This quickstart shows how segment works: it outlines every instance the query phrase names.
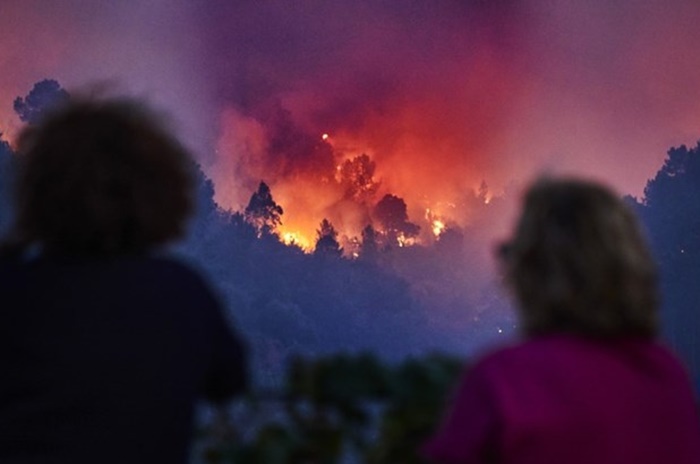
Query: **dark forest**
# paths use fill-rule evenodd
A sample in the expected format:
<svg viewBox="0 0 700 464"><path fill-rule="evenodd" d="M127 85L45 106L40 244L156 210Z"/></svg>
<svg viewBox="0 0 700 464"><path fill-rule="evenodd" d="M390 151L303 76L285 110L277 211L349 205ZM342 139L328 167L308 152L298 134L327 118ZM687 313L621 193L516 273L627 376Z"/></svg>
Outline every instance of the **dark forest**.
<svg viewBox="0 0 700 464"><path fill-rule="evenodd" d="M275 229L285 220L284 207L275 201L275 194L262 178L257 190L251 192L248 206L242 211L225 210L214 202L214 183L197 166L197 211L186 239L175 245L173 250L205 272L229 310L231 321L248 339L253 347L256 380L263 385L276 385L289 357L370 352L388 361L399 361L409 356L439 351L466 357L518 334L511 305L489 256L500 237L494 233L494 224L502 224L517 200L517 188L487 200L487 186L464 194L464 206L474 211L474 219L466 228L448 223L432 243L405 244L402 239L416 235L418 226L408 220L404 199L387 194L376 206L376 224L368 224L359 237L341 239L333 224L325 218L319 225L312 252L292 242L285 244ZM665 340L679 352L691 370L696 387L700 387L700 357L697 342L700 337L700 288L696 283L700 277L700 145L671 148L655 176L648 180L642 198L625 197L645 227L659 267L662 286L662 317ZM46 80L36 83L28 94L15 100L14 110L24 123L31 124L52 105L68 96L56 81ZM6 232L12 220L10 201L15 156L8 141L0 139L0 230Z"/></svg>

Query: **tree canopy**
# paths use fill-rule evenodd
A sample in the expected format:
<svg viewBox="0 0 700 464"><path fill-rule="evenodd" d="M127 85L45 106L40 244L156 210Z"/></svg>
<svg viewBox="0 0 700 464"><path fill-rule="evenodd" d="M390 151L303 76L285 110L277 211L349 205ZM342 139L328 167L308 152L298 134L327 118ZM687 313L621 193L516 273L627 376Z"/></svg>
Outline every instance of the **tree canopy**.
<svg viewBox="0 0 700 464"><path fill-rule="evenodd" d="M45 112L58 105L65 102L69 97L68 92L63 89L56 80L50 79L45 79L36 83L28 94L24 98L18 97L14 100L13 107L20 120L29 124L34 124L39 121Z"/></svg>
<svg viewBox="0 0 700 464"><path fill-rule="evenodd" d="M6 233L11 222L12 214L11 196L13 179L14 179L15 156L8 142L2 139L2 133L0 133L0 237Z"/></svg>
<svg viewBox="0 0 700 464"><path fill-rule="evenodd" d="M338 233L330 222L324 218L320 224L320 227L317 231L317 237L315 247L315 254L319 255L340 257L342 253L342 249L337 239Z"/></svg>
<svg viewBox="0 0 700 464"><path fill-rule="evenodd" d="M663 165L646 186L643 201L632 206L640 214L650 236L652 247L660 266L663 299L662 316L667 337L689 365L695 377L696 386L700 387L700 313L695 309L700 298L700 287L696 284L700 278L700 143L693 148L682 146L670 149Z"/></svg>
<svg viewBox="0 0 700 464"><path fill-rule="evenodd" d="M271 234L278 226L282 224L281 217L283 214L283 208L274 201L269 186L263 181L261 181L257 191L253 193L247 206L244 213L246 218L257 230L259 234Z"/></svg>
<svg viewBox="0 0 700 464"><path fill-rule="evenodd" d="M402 198L390 194L386 194L377 204L374 209L374 216L384 231L390 239L390 242L396 241L397 237L402 236L408 238L416 237L420 230L420 226L408 221L407 206L405 202Z"/></svg>
<svg viewBox="0 0 700 464"><path fill-rule="evenodd" d="M340 182L344 190L344 197L352 200L363 202L374 196L379 186L379 182L374 180L374 174L376 167L375 163L371 160L367 154L362 154L351 159L345 160L340 167Z"/></svg>

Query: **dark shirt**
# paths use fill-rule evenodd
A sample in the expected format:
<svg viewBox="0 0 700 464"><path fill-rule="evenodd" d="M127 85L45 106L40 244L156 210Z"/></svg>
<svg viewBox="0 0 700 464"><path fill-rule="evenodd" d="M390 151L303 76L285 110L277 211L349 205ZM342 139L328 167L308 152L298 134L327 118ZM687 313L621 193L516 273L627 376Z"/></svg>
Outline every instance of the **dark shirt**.
<svg viewBox="0 0 700 464"><path fill-rule="evenodd" d="M182 463L187 461L193 429L194 402L201 397L214 401L224 400L243 390L246 378L244 350L227 325L219 305L201 278L183 264L167 259L141 256L116 258L108 260L48 257L31 260L0 259L0 463L102 463Z"/></svg>

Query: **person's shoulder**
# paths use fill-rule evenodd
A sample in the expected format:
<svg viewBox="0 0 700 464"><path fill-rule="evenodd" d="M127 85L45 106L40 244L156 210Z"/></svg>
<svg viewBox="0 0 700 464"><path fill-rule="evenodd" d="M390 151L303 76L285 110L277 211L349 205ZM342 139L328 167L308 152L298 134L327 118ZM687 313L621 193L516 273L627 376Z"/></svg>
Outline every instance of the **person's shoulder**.
<svg viewBox="0 0 700 464"><path fill-rule="evenodd" d="M151 292L165 292L176 300L178 295L193 293L200 294L202 290L207 290L203 279L191 265L178 258L162 253L140 253L114 256L89 256L85 257L68 255L52 255L40 256L37 260L37 265L52 273L67 273L79 279L90 279L93 275L100 283L111 282L112 286L125 286L131 288L150 289Z"/></svg>
<svg viewBox="0 0 700 464"><path fill-rule="evenodd" d="M506 369L509 365L518 370L536 366L549 366L566 365L575 362L584 362L591 363L615 359L650 365L664 366L672 370L682 371L683 367L681 363L671 350L667 348L656 340L636 337L621 337L608 340L602 340L567 334L554 334L524 339L512 344L490 352L480 358L476 366L485 371Z"/></svg>
<svg viewBox="0 0 700 464"><path fill-rule="evenodd" d="M191 280L197 282L203 282L202 271L193 264L177 256L165 254L152 254L134 258L130 263L136 267L141 267L155 273L164 274L174 277Z"/></svg>
<svg viewBox="0 0 700 464"><path fill-rule="evenodd" d="M188 276L194 278L199 278L199 272L195 269L193 265L176 256L163 254L152 254L141 257L139 261L144 265L151 267L162 272L166 272Z"/></svg>
<svg viewBox="0 0 700 464"><path fill-rule="evenodd" d="M4 270L7 269L17 267L21 262L16 255L0 255L0 269Z"/></svg>
<svg viewBox="0 0 700 464"><path fill-rule="evenodd" d="M526 342L519 340L513 340L508 343L489 347L477 353L474 357L474 363L470 365L466 372L466 376L472 378L490 378L494 373L503 372L503 367L514 362L514 360L520 357L523 350L523 346Z"/></svg>
<svg viewBox="0 0 700 464"><path fill-rule="evenodd" d="M479 357L473 369L486 373L493 371L501 371L509 366L516 367L520 369L528 365L546 363L549 358L558 358L568 356L577 351L581 350L584 343L574 337L554 335L556 336L548 336L518 339L512 341L508 344L499 346L484 353Z"/></svg>
<svg viewBox="0 0 700 464"><path fill-rule="evenodd" d="M480 355L478 364L486 366L508 362L512 359L519 359L531 356L533 353L548 349L548 345L552 343L549 339L545 340L535 339L519 339L512 340L506 344L491 348Z"/></svg>
<svg viewBox="0 0 700 464"><path fill-rule="evenodd" d="M650 341L644 345L645 356L650 359L659 371L662 370L680 380L689 382L690 376L688 369L683 363L678 355L669 347L659 341Z"/></svg>
<svg viewBox="0 0 700 464"><path fill-rule="evenodd" d="M0 258L0 287L14 286L12 282L18 278L17 263L13 260L8 259L3 257L4 258Z"/></svg>
<svg viewBox="0 0 700 464"><path fill-rule="evenodd" d="M209 287L204 276L204 272L195 264L177 256L160 254L154 254L142 258L134 265L142 266L155 276L166 279L172 282L177 282L188 287L193 286L208 291Z"/></svg>
<svg viewBox="0 0 700 464"><path fill-rule="evenodd" d="M31 263L18 254L0 254L0 274L3 280L14 277L18 277L23 271L29 267Z"/></svg>

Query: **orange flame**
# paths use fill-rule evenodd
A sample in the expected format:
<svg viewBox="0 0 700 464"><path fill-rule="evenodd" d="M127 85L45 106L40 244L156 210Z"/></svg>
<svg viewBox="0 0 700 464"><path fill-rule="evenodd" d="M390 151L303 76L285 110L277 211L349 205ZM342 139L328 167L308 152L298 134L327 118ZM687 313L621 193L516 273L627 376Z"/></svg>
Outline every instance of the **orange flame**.
<svg viewBox="0 0 700 464"><path fill-rule="evenodd" d="M287 232L283 226L279 226L278 230L281 241L287 245L292 246L297 246L302 249L305 253L309 253L313 251L313 246L309 239L303 235L298 232Z"/></svg>

